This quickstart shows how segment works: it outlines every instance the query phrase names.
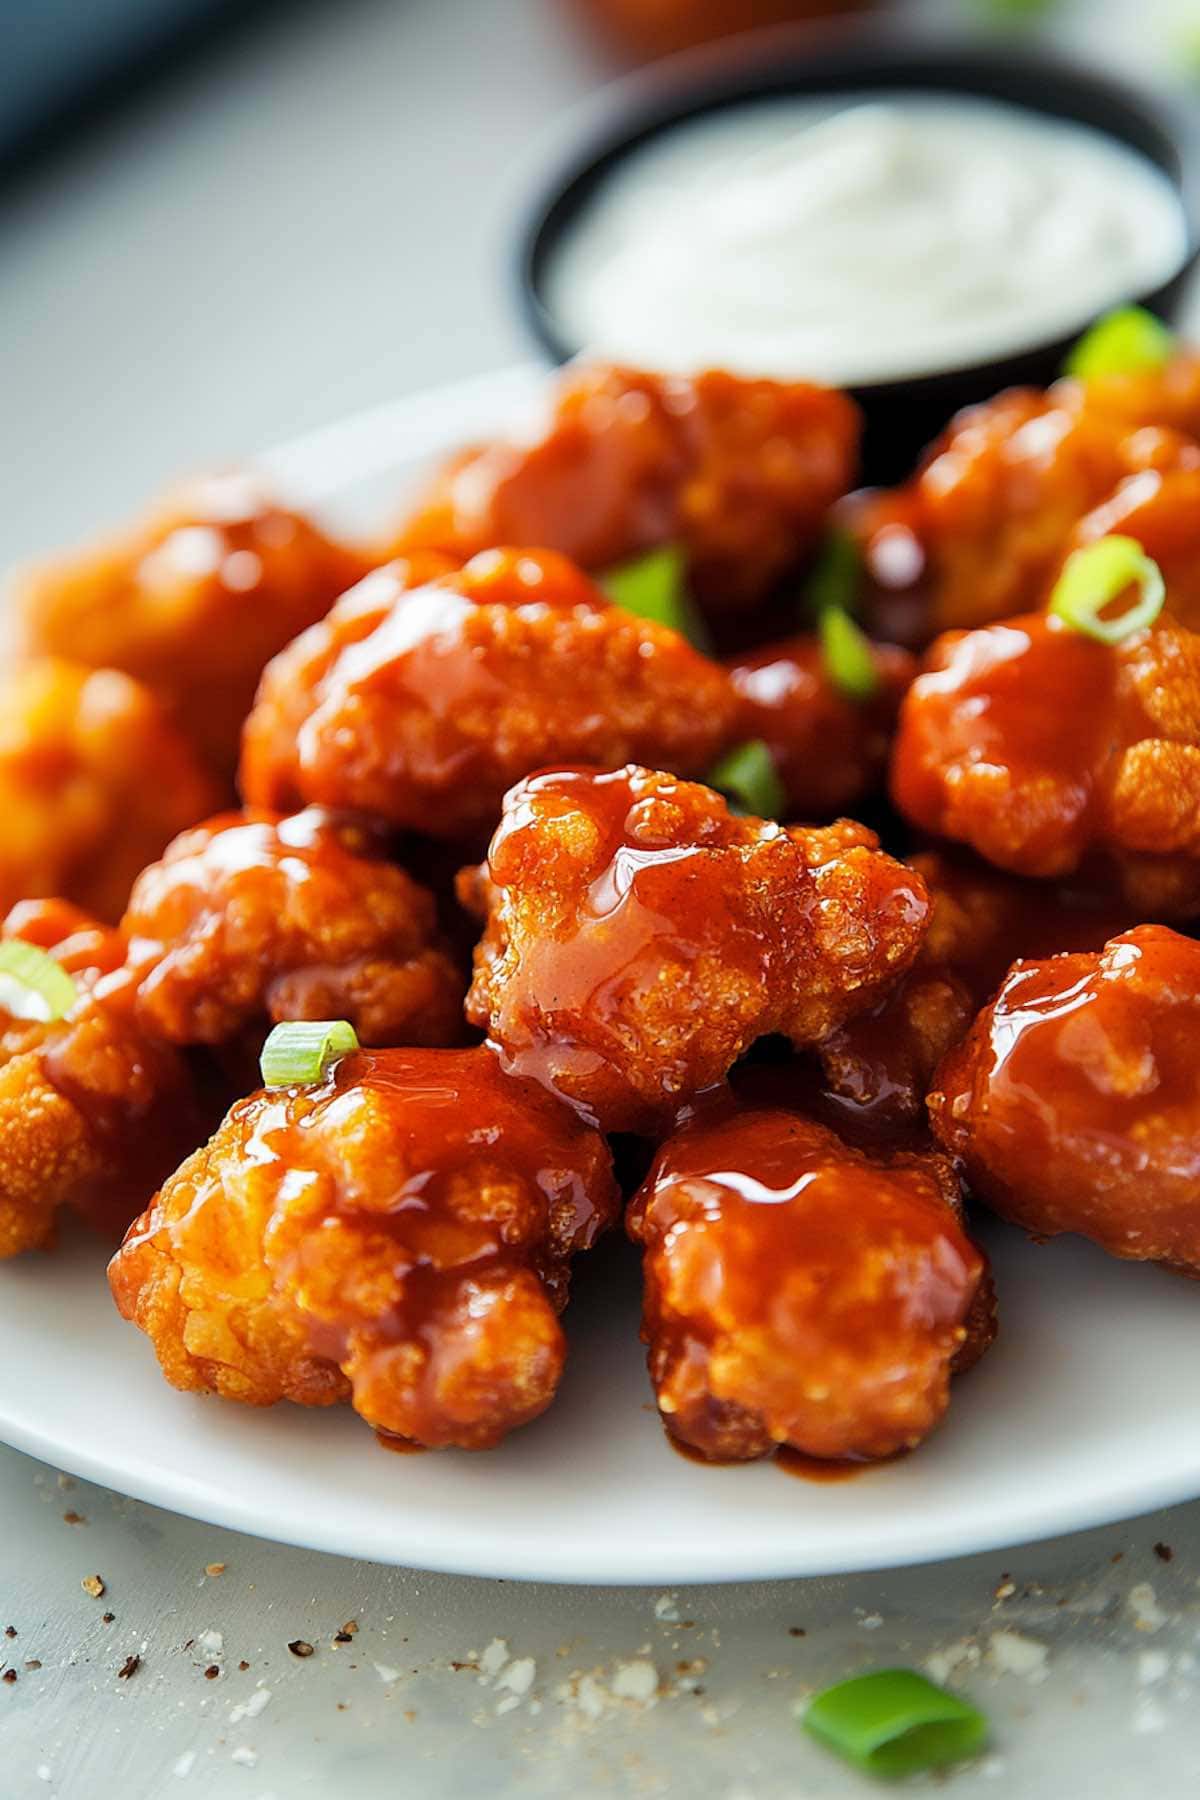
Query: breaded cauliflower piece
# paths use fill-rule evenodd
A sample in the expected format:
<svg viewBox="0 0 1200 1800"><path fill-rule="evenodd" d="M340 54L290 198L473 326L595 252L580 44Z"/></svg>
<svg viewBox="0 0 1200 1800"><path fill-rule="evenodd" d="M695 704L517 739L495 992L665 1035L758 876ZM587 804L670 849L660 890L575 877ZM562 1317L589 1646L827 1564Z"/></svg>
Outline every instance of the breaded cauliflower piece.
<svg viewBox="0 0 1200 1800"><path fill-rule="evenodd" d="M219 805L219 789L153 695L143 685L112 669L93 670L80 663L47 657L11 668L0 687L0 912L24 898L65 896L109 923L119 919L135 876L175 834Z"/></svg>
<svg viewBox="0 0 1200 1800"><path fill-rule="evenodd" d="M53 1244L58 1211L71 1207L104 1232L118 1234L145 1203L167 1171L204 1135L205 1121L189 1073L178 1052L147 1037L133 1015L134 990L124 966L125 945L120 936L62 900L28 901L14 908L2 926L3 941L22 940L43 949L73 977L79 998L66 1017L48 1022L33 996L0 975L0 1259Z"/></svg>
<svg viewBox="0 0 1200 1800"><path fill-rule="evenodd" d="M947 1408L951 1372L981 1354L994 1334L994 1310L986 1261L963 1230L957 1184L949 1161L936 1155L867 1156L797 1111L752 1107L694 1121L666 1143L628 1213L629 1234L645 1247L644 1337L660 1412L671 1434L713 1460L755 1459L784 1444L819 1458L879 1458L913 1447L929 1434Z"/></svg>
<svg viewBox="0 0 1200 1800"><path fill-rule="evenodd" d="M562 552L595 573L669 541L685 550L690 584L698 598L715 609L753 605L813 547L830 504L852 484L857 455L860 416L845 394L813 385L747 379L713 370L689 379L594 363L572 365L559 376L550 416L523 441L498 441L462 452L442 471L399 532L398 551L435 548L465 559L497 544L542 544Z"/></svg>
<svg viewBox="0 0 1200 1800"><path fill-rule="evenodd" d="M611 605L581 572L554 551L494 550L475 557L465 568L412 589L410 566L381 569L268 669L245 734L241 789L249 804L287 808L311 803L372 813L394 825L453 840L491 829L507 787L542 766L584 760L612 766L634 757L655 758L686 773L704 771L733 728L736 701L726 675L674 632Z"/></svg>
<svg viewBox="0 0 1200 1800"><path fill-rule="evenodd" d="M261 1092L234 1106L213 1140L173 1174L109 1266L117 1307L150 1337L169 1382L261 1406L283 1398L316 1406L349 1397L358 1412L381 1432L428 1447L486 1448L548 1407L561 1375L566 1347L557 1315L566 1301L569 1259L616 1219L619 1198L604 1140L539 1088L505 1077L490 1050L363 1051L343 1058L322 1085Z"/></svg>
<svg viewBox="0 0 1200 1800"><path fill-rule="evenodd" d="M893 645L875 644L871 647L878 681L877 691L867 699L856 699L839 688L827 669L819 640L811 634L756 649L728 663L730 678L742 704L740 736L766 742L786 793L788 818L818 820L833 818L881 788L900 702L917 671L911 653Z"/></svg>
<svg viewBox="0 0 1200 1800"><path fill-rule="evenodd" d="M965 843L1002 869L1040 878L1068 876L1081 869L1151 917L1187 917L1200 909L1200 637L1166 618L1110 647L1071 629L1055 615L1026 615L970 633L948 633L931 649L927 669L905 696L893 752L892 795L899 809L920 828Z"/></svg>
<svg viewBox="0 0 1200 1800"><path fill-rule="evenodd" d="M239 734L263 667L289 640L324 614L337 596L361 577L367 565L363 556L328 540L306 519L284 507L255 475L233 473L198 480L166 495L145 518L106 542L32 566L17 577L14 594L21 637L29 650L74 658L92 667L120 669L147 684L172 710L205 759L226 781L236 766Z"/></svg>
<svg viewBox="0 0 1200 1800"><path fill-rule="evenodd" d="M1110 497L1082 517L1068 541L1063 558L1107 535L1131 536L1158 565L1164 577L1170 614L1191 631L1200 628L1200 466L1161 471L1151 469L1123 480Z"/></svg>
<svg viewBox="0 0 1200 1800"><path fill-rule="evenodd" d="M1142 926L1112 939L1101 951L1017 962L965 1041L945 1059L929 1102L933 1129L940 1143L961 1162L972 1190L1002 1215L1041 1239L1063 1232L1082 1233L1118 1257L1160 1261L1200 1277L1200 1071L1195 1052L1200 1023L1200 945L1162 926Z"/></svg>
<svg viewBox="0 0 1200 1800"><path fill-rule="evenodd" d="M267 1021L345 1018L365 1044L451 1044L461 1037L465 982L440 938L433 895L381 856L381 845L361 823L312 810L289 818L253 809L219 816L182 835L138 878L122 926L130 942L129 962L139 982L138 1015L147 1030L178 1044L218 1044Z"/></svg>
<svg viewBox="0 0 1200 1800"><path fill-rule="evenodd" d="M469 871L461 884L464 902L489 909L467 1008L469 1019L486 1030L511 1071L539 1079L595 1117L603 1130L654 1129L682 1102L721 1080L735 1059L762 1035L781 1033L797 1045L815 1045L855 1012L869 1007L913 961L926 923L929 906L921 878L879 851L874 834L845 821L826 829L786 828L733 814L714 790L633 765L612 773L562 769L531 778L510 793L483 872Z"/></svg>

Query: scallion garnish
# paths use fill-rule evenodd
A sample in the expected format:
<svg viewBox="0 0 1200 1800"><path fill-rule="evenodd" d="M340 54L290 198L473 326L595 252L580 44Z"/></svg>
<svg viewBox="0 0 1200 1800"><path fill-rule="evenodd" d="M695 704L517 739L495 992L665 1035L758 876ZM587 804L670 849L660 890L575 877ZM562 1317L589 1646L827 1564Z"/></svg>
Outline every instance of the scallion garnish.
<svg viewBox="0 0 1200 1800"><path fill-rule="evenodd" d="M271 1088L313 1084L320 1081L334 1062L344 1055L359 1048L359 1042L353 1026L345 1020L287 1022L276 1025L268 1036L261 1052L260 1067L264 1087Z"/></svg>
<svg viewBox="0 0 1200 1800"><path fill-rule="evenodd" d="M1075 630L1110 646L1152 624L1162 609L1166 589L1160 569L1135 538L1112 534L1070 554L1051 593L1047 609ZM1130 586L1137 588L1137 598L1114 618L1102 617L1103 611Z"/></svg>
<svg viewBox="0 0 1200 1800"><path fill-rule="evenodd" d="M850 533L839 527L834 527L827 532L805 587L804 606L809 616L819 618L827 608L838 607L850 613L855 610L861 581L862 560L858 545Z"/></svg>
<svg viewBox="0 0 1200 1800"><path fill-rule="evenodd" d="M974 1755L984 1746L988 1731L987 1721L977 1709L908 1669L888 1669L851 1679L823 1690L811 1703L803 1719L805 1729L848 1761L873 1775L896 1778Z"/></svg>
<svg viewBox="0 0 1200 1800"><path fill-rule="evenodd" d="M880 680L870 639L848 612L838 605L829 605L819 614L818 625L824 667L834 685L849 698L860 701L870 699L878 691Z"/></svg>
<svg viewBox="0 0 1200 1800"><path fill-rule="evenodd" d="M711 650L711 638L687 591L685 554L679 545L667 544L656 548L635 559L608 570L600 579L600 585L613 603L636 616L676 631L698 649L706 653Z"/></svg>
<svg viewBox="0 0 1200 1800"><path fill-rule="evenodd" d="M1155 315L1140 306L1126 306L1111 311L1098 320L1075 345L1064 365L1064 374L1082 381L1108 376L1136 374L1160 369L1168 363L1175 350L1175 336Z"/></svg>
<svg viewBox="0 0 1200 1800"><path fill-rule="evenodd" d="M36 1016L46 1022L62 1019L71 1011L78 998L78 989L71 975L50 954L33 944L17 938L0 943L0 976L6 977L40 1000L41 1006Z"/></svg>
<svg viewBox="0 0 1200 1800"><path fill-rule="evenodd" d="M760 818L779 819L786 809L786 793L769 748L762 739L745 741L726 753L714 766L708 776L708 784L722 792L733 805L734 809Z"/></svg>

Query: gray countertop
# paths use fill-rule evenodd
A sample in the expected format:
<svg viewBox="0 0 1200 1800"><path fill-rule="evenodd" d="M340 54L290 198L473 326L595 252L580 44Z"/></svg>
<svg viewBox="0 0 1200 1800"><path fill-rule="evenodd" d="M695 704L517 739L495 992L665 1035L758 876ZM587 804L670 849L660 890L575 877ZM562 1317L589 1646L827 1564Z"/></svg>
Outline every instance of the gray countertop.
<svg viewBox="0 0 1200 1800"><path fill-rule="evenodd" d="M1200 1505L1002 1555L848 1579L663 1591L529 1587L384 1569L255 1542L69 1481L11 1451L0 1451L0 1631L0 1662L4 1800L180 1796L299 1800L306 1796L611 1795L807 1800L863 1792L863 1784L800 1736L793 1717L807 1690L870 1663L924 1663L980 1700L994 1721L995 1745L982 1761L936 1782L964 1796L1193 1796L1200 1780ZM228 50L216 47L0 198L0 416L6 444L0 563L93 530L129 512L168 475L255 449L385 398L510 361L525 349L498 282L513 186L544 125L604 75L555 0L361 0L272 13ZM1139 58L1171 7L1069 8L1066 26Z"/></svg>

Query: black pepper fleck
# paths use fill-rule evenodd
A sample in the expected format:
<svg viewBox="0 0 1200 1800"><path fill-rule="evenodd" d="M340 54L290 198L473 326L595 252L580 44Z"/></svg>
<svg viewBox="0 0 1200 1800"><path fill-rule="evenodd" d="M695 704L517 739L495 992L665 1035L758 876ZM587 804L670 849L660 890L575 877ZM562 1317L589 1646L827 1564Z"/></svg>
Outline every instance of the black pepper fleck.
<svg viewBox="0 0 1200 1800"><path fill-rule="evenodd" d="M314 1653L314 1646L309 1642L297 1639L289 1641L287 1647L292 1655L301 1659L310 1658Z"/></svg>

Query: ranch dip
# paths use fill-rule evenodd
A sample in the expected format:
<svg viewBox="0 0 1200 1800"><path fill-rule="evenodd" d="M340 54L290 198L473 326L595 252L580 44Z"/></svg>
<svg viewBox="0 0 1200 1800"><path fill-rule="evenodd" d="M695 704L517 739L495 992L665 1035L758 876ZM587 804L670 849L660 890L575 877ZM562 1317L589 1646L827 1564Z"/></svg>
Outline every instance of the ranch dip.
<svg viewBox="0 0 1200 1800"><path fill-rule="evenodd" d="M573 343L605 357L678 372L719 365L745 373L863 384L966 366L1073 332L1110 305L1152 289L1178 271L1188 251L1184 213L1170 180L1151 160L1104 132L994 100L916 92L810 100L793 97L739 103L668 129L617 161L564 235L547 270L544 293L550 310Z"/></svg>

